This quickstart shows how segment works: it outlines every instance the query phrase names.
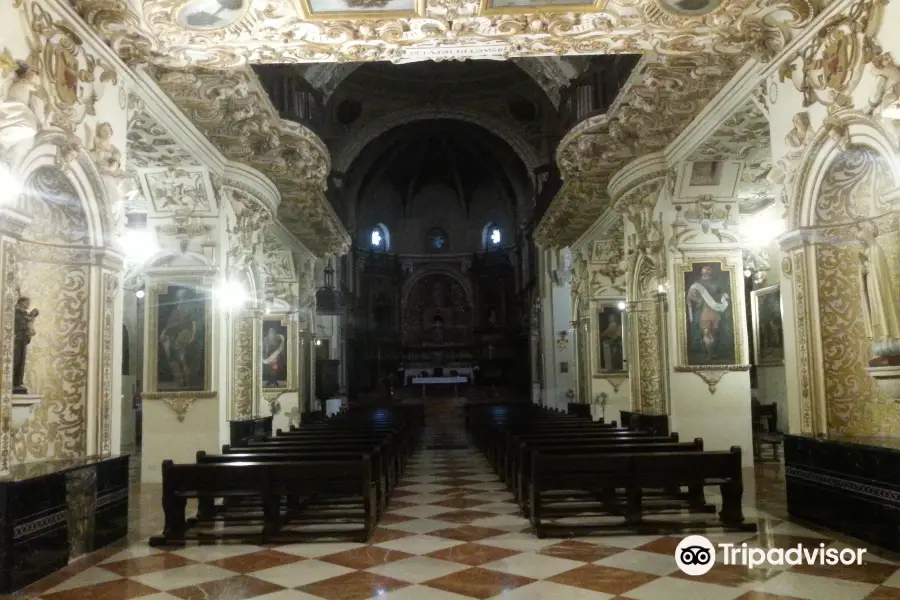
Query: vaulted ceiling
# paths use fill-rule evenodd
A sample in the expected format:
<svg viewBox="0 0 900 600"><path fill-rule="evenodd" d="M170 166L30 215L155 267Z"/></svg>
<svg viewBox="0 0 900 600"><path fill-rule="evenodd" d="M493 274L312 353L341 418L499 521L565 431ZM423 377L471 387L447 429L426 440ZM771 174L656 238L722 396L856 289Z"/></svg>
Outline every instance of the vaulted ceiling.
<svg viewBox="0 0 900 600"><path fill-rule="evenodd" d="M247 63L375 61L406 62L429 59L446 59L654 52L682 56L706 52L738 55L749 46L771 50L781 36L777 33L782 22L796 20L810 5L799 0L538 0L187 0L145 0L141 3L118 0L74 0L78 11L128 60L153 62L173 67L223 68Z"/></svg>

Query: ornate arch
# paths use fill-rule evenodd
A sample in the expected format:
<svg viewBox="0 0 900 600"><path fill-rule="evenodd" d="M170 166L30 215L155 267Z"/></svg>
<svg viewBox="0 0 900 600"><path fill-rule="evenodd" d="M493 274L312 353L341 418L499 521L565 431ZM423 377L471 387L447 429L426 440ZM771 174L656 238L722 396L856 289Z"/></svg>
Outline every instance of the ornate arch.
<svg viewBox="0 0 900 600"><path fill-rule="evenodd" d="M62 174L74 192L85 219L87 234L82 244L95 247L110 246L115 236L112 224L111 203L99 172L87 151L80 145L73 145L71 139L65 133L58 131L45 131L38 134L35 138L33 147L23 158L16 176L23 183L27 182L34 172L49 173L51 168ZM24 200L20 198L19 206L28 215L28 210L20 204Z"/></svg>
<svg viewBox="0 0 900 600"><path fill-rule="evenodd" d="M474 110L424 107L406 109L385 115L368 123L346 138L352 141L334 152L332 163L334 171L346 172L355 159L369 143L393 128L417 121L437 119L451 119L467 122L482 127L505 141L519 157L530 174L543 163L534 147L514 129L500 120Z"/></svg>
<svg viewBox="0 0 900 600"><path fill-rule="evenodd" d="M822 194L822 186L835 161L851 147L868 149L885 165L895 184L900 186L900 159L892 146L890 138L882 127L867 116L857 112L851 112L826 122L816 133L808 145L801 159L798 171L792 186L791 197L796 199L789 214L788 230L819 226L816 217L817 205Z"/></svg>

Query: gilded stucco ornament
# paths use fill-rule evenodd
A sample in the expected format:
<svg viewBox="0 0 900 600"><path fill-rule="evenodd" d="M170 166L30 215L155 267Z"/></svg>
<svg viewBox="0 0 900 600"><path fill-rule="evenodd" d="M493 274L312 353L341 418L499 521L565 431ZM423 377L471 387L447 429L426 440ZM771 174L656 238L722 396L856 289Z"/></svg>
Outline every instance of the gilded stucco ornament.
<svg viewBox="0 0 900 600"><path fill-rule="evenodd" d="M88 52L83 45L83 41L66 23L57 20L37 2L23 6L27 25L28 41L31 51L28 66L40 75L45 114L42 125L55 126L74 135L76 129L87 117L96 115L96 105L108 84L116 86L119 80L114 69Z"/></svg>
<svg viewBox="0 0 900 600"><path fill-rule="evenodd" d="M693 373L699 377L707 386L710 394L715 394L718 384L727 373L737 371L748 371L751 365L717 365L715 366L700 367L686 366L677 366L673 368L677 372L686 372Z"/></svg>
<svg viewBox="0 0 900 600"><path fill-rule="evenodd" d="M225 73L205 70L179 71L156 68L153 73L160 86L186 115L227 158L250 165L264 173L278 186L282 199L278 209L278 217L307 247L318 255L347 253L351 239L324 196L327 175L331 168L330 157L325 144L310 130L296 123L281 120L252 71L248 67Z"/></svg>
<svg viewBox="0 0 900 600"><path fill-rule="evenodd" d="M785 61L778 72L781 81L790 80L803 95L803 106L807 107L816 102L826 105L831 113L852 106L851 94L862 77L864 68L876 55L880 54L880 49L874 39L881 24L881 15L885 0L857 0L844 15L827 23L813 40L796 54Z"/></svg>
<svg viewBox="0 0 900 600"><path fill-rule="evenodd" d="M240 19L219 29L194 30L178 22L177 0L148 0L142 4L142 20L121 0L77 0L77 8L87 22L103 35L115 50L131 61L148 61L176 67L193 64L213 68L228 68L251 62L334 62L387 60L398 62L429 59L498 58L560 54L590 54L652 51L676 57L704 52L738 54L751 51L761 56L783 46L795 30L806 24L815 9L805 0L760 1L756 0L735 0L706 15L676 15L656 1L638 3L626 0L608 2L597 11L575 12L542 11L538 4L530 14L514 8L508 11L486 11L478 0L432 0L424 3L422 15L404 17L379 11L377 6L325 16L300 14L296 3L283 0L251 4Z"/></svg>

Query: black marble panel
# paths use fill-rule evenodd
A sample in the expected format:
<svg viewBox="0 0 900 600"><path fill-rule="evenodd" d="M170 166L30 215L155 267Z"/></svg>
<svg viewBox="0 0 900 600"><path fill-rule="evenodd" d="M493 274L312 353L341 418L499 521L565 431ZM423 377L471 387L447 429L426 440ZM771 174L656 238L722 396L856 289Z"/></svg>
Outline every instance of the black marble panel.
<svg viewBox="0 0 900 600"><path fill-rule="evenodd" d="M127 535L128 457L80 459L17 466L9 476L0 480L0 594L15 591L67 565L71 559L117 540Z"/></svg>
<svg viewBox="0 0 900 600"><path fill-rule="evenodd" d="M889 438L818 437L786 435L784 439L786 486L788 511L791 515L864 540L900 553L900 440Z"/></svg>

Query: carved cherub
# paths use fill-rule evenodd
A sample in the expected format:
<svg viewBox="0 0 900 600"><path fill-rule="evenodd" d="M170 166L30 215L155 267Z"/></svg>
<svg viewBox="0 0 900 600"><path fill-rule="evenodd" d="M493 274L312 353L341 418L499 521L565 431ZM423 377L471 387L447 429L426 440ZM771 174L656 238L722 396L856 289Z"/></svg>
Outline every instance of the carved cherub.
<svg viewBox="0 0 900 600"><path fill-rule="evenodd" d="M770 183L789 185L793 179L796 163L802 154L804 148L812 137L811 124L808 113L804 111L796 114L793 118L793 129L785 136L785 142L788 147L788 151L773 167L768 173L767 178Z"/></svg>
<svg viewBox="0 0 900 600"><path fill-rule="evenodd" d="M106 122L102 122L96 125L94 138L89 152L97 167L100 172L106 174L120 174L121 170L121 151L113 145L112 139L113 133L113 129L110 123Z"/></svg>

